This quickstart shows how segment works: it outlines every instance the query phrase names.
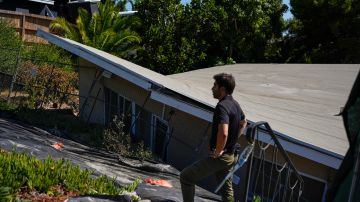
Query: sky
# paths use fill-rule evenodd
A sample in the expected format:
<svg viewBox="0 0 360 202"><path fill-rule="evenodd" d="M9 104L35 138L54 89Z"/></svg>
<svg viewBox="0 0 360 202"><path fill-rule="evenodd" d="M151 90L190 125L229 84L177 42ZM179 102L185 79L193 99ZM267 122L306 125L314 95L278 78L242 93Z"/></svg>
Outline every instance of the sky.
<svg viewBox="0 0 360 202"><path fill-rule="evenodd" d="M291 0L283 0L284 3L289 7L287 12L284 14L284 18L287 19L288 19L292 17L292 15L290 11L290 5L289 1ZM190 0L181 0L181 2L184 4L189 3L192 1Z"/></svg>

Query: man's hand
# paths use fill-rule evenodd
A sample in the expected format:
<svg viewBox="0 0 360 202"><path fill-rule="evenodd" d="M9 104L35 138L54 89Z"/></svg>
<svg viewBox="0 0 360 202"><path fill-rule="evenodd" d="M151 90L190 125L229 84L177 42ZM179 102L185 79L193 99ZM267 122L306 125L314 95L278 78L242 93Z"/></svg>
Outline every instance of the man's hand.
<svg viewBox="0 0 360 202"><path fill-rule="evenodd" d="M214 158L218 158L220 156L224 153L224 149L227 141L228 133L228 129L229 125L226 123L222 123L218 125L218 129L216 143L216 147L211 156Z"/></svg>
<svg viewBox="0 0 360 202"><path fill-rule="evenodd" d="M244 134L245 129L247 125L247 121L248 120L245 119L241 120L239 124L240 126L240 135Z"/></svg>
<svg viewBox="0 0 360 202"><path fill-rule="evenodd" d="M224 150L223 150L219 152L218 152L215 150L211 152L209 156L210 156L210 157L215 159L221 156L224 152Z"/></svg>

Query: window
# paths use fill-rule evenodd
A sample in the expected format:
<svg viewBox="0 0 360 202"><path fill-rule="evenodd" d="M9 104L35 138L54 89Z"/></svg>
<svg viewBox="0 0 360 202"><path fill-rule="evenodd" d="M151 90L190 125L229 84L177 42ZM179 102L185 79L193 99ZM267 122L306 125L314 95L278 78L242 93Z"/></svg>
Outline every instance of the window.
<svg viewBox="0 0 360 202"><path fill-rule="evenodd" d="M170 137L170 128L169 130L168 122L153 114L145 109L115 92L106 87L104 88L105 108L105 124L109 123L113 120L115 116L119 117L124 123L124 132L128 133L132 136L133 140L143 140L146 147L150 147L154 153L165 160L166 160L166 150Z"/></svg>
<svg viewBox="0 0 360 202"><path fill-rule="evenodd" d="M138 116L137 118L135 117L135 125L134 127L135 131L133 131L134 137L137 139L141 139L143 140L146 147L151 147L151 136L150 136L152 128L151 125L152 120L152 116L151 112L141 108L141 106L137 105L135 105L135 116Z"/></svg>
<svg viewBox="0 0 360 202"><path fill-rule="evenodd" d="M133 115L132 102L120 95L119 95L115 92L105 87L105 122L106 124L112 121L116 115L121 121L122 119L125 126L124 127L124 132L128 133L130 130Z"/></svg>
<svg viewBox="0 0 360 202"><path fill-rule="evenodd" d="M160 118L154 115L153 114L152 127L152 142L151 140L152 145L152 149L155 154L160 157L166 160L166 147L169 140L169 130L168 123Z"/></svg>

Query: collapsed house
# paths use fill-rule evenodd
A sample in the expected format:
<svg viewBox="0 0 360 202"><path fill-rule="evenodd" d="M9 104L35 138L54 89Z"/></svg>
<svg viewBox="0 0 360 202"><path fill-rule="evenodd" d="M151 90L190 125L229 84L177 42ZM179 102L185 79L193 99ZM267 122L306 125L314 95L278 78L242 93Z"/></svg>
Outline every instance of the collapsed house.
<svg viewBox="0 0 360 202"><path fill-rule="evenodd" d="M125 128L134 139L141 139L157 155L165 161L180 170L208 153L208 142L211 132L212 112L217 102L212 96L211 90L214 74L225 72L233 74L236 79L236 87L232 96L239 102L250 122L266 121L272 126L274 137L265 130L259 130L256 139L262 143L269 143L276 138L281 148L290 159L296 173L302 177L303 185L298 194L299 201L325 201L327 189L334 179L335 174L348 148L348 144L341 117L337 115L345 103L360 66L343 64L240 64L221 66L197 70L173 75L165 76L102 51L43 31L38 29L39 36L79 57L79 71L80 115L83 120L96 123L107 124L116 116L123 120ZM237 173L236 188L239 195L249 195L248 188L254 183L252 194L257 193L258 176L248 175L248 171L256 168L247 165ZM257 169L263 176L270 175L270 165L282 165L284 159L271 159L265 154L255 156L254 164L261 165ZM215 185L209 180L201 185L206 188L213 189ZM248 144L243 135L238 142L244 147ZM269 148L275 152L275 144L270 143ZM287 180L281 183L285 184L292 181L287 174ZM274 183L270 178L269 184Z"/></svg>

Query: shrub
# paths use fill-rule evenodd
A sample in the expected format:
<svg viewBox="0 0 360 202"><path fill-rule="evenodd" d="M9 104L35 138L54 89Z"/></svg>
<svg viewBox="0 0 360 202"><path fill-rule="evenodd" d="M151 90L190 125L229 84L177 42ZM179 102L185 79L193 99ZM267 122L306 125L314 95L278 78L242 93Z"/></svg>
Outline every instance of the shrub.
<svg viewBox="0 0 360 202"><path fill-rule="evenodd" d="M0 201L2 202L7 201L11 201L13 197L11 193L11 188L9 187L0 187Z"/></svg>
<svg viewBox="0 0 360 202"><path fill-rule="evenodd" d="M24 61L28 61L36 65L47 66L45 65L51 64L55 66L59 67L64 70L72 72L74 71L74 69L71 64L73 63L71 58L71 54L67 52L63 49L55 46L56 45L42 44L35 44L31 46L27 46L24 50L22 54L22 59L23 57Z"/></svg>
<svg viewBox="0 0 360 202"><path fill-rule="evenodd" d="M50 195L57 194L52 191L55 186L62 186L65 190L77 192L80 194L105 194L116 195L121 194L125 191L134 191L139 184L139 180L135 180L134 184L130 184L127 188L115 186L115 179L110 179L103 175L94 179L90 176L94 173L88 170L81 170L79 166L75 166L70 162L63 159L59 160L55 160L50 157L42 161L23 153L19 154L15 152L6 152L0 150L0 199L9 199L14 195L25 189L29 191L36 191Z"/></svg>
<svg viewBox="0 0 360 202"><path fill-rule="evenodd" d="M0 100L0 110L3 111L3 110L8 111L14 110L18 107L17 106L11 103L7 103L6 101Z"/></svg>
<svg viewBox="0 0 360 202"><path fill-rule="evenodd" d="M152 154L145 146L143 142L134 142L131 138L130 134L124 132L124 126L125 126L122 120L115 116L112 122L110 123L108 128L104 130L103 135L103 145L106 150L117 153L123 156L139 158L140 159L148 159L153 158Z"/></svg>
<svg viewBox="0 0 360 202"><path fill-rule="evenodd" d="M17 82L22 83L26 86L24 90L28 93L27 101L26 105L32 108L37 106L35 106L37 99L45 102L49 102L62 104L66 104L70 106L78 106L72 102L78 102L78 99L69 99L68 94L73 94L77 93L78 83L78 75L76 72L72 72L53 66L47 64L37 65L31 62L24 62L20 67L18 71ZM45 87L47 89L42 89Z"/></svg>

